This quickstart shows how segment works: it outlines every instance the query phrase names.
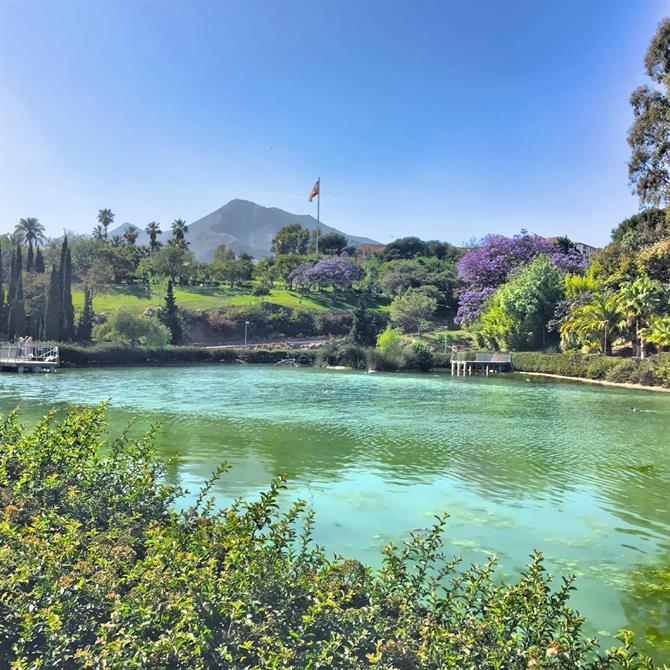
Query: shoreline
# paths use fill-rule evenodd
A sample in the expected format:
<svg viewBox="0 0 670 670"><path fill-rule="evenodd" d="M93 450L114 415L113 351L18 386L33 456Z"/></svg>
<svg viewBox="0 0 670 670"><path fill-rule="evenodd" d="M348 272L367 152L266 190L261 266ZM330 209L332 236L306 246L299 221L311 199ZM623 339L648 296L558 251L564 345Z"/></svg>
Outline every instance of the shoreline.
<svg viewBox="0 0 670 670"><path fill-rule="evenodd" d="M605 386L623 388L628 389L670 393L670 388L666 388L661 386L651 386L638 384L627 382L613 382L605 380L590 379L583 377L575 377L550 373L532 372L527 372L515 369L512 373L533 376L546 377L571 381L601 385Z"/></svg>

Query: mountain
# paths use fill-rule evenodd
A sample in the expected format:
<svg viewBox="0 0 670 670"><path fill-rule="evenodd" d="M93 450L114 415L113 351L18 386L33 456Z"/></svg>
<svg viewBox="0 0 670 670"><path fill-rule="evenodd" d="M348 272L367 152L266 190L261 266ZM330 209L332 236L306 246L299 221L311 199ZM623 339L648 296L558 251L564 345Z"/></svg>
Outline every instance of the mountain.
<svg viewBox="0 0 670 670"><path fill-rule="evenodd" d="M223 243L237 253L247 253L256 258L270 255L273 236L283 227L296 222L311 231L316 225L316 219L309 215L292 214L278 208L261 206L246 200L234 199L222 207L194 222L189 224L189 231L186 238L197 259L201 261L210 261L217 246ZM320 222L319 227L321 233L336 232L345 235L351 244L356 246L363 243L377 243L372 239L350 235ZM159 239L164 243L170 238L169 224L163 223L163 234ZM148 237L143 230L138 238L138 244L148 244ZM121 235L128 224L124 224L111 232L110 235Z"/></svg>

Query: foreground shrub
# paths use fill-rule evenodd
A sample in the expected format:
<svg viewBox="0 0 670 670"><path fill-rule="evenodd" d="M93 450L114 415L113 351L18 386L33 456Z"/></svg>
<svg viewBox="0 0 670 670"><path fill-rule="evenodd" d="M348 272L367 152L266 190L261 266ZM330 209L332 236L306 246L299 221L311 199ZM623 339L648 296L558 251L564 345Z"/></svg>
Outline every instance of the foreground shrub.
<svg viewBox="0 0 670 670"><path fill-rule="evenodd" d="M465 668L545 668L555 670L653 668L653 662L634 657L628 640L618 651L602 652L582 633L583 619L566 605L573 585L569 579L553 591L538 552L517 582L506 586L493 577L494 560L482 566L461 567L441 553L444 518L425 534L415 534L400 548L388 545L379 571L340 557L331 561L310 541L313 519L301 501L280 513L278 498L285 484L279 478L256 500L216 511L205 486L192 507L180 513L173 507L182 491L167 484L152 447L152 432L136 441L125 437L105 444L103 407L74 411L59 422L49 415L30 432L22 428L12 414L0 429L0 667L23 668L213 669L218 668L460 669Z"/></svg>

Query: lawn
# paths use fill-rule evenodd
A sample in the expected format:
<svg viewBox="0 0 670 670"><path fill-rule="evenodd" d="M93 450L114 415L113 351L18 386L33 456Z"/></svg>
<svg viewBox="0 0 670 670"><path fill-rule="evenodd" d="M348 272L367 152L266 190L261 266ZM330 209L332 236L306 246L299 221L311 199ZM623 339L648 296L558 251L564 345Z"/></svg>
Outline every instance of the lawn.
<svg viewBox="0 0 670 670"><path fill-rule="evenodd" d="M278 288L272 290L269 295L261 296L251 295L251 288L205 287L177 287L174 292L178 306L191 310L207 310L232 305L252 305L268 302L299 309L309 309L322 312L350 311L354 309L357 299L356 295L325 290L306 294L302 298L298 292ZM97 313L110 312L120 309L140 313L149 307L157 307L161 305L165 294L165 286L149 289L142 286L110 286L94 297L93 306ZM73 286L73 300L76 310L82 309L84 297L82 286ZM388 302L380 297L370 300L369 308L379 311L388 311Z"/></svg>
<svg viewBox="0 0 670 670"><path fill-rule="evenodd" d="M446 350L450 350L453 344L462 349L471 349L476 348L473 340L471 334L463 330L448 330L444 328L438 328L424 332L418 337L413 339L420 339L436 351L445 351L445 337L446 339Z"/></svg>

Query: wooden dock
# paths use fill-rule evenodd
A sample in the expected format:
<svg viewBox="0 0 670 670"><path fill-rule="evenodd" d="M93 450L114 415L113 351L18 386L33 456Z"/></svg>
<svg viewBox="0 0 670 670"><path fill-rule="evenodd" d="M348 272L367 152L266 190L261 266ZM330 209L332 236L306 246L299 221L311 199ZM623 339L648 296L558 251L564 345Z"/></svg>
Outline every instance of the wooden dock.
<svg viewBox="0 0 670 670"><path fill-rule="evenodd" d="M511 353L505 352L457 352L451 356L451 375L461 376L472 375L473 372L488 375L494 373L503 372L511 369Z"/></svg>
<svg viewBox="0 0 670 670"><path fill-rule="evenodd" d="M1 343L0 348L0 370L4 371L27 372L39 372L52 373L56 371L59 366L59 351L58 346L51 344L38 343L23 347L13 343Z"/></svg>

